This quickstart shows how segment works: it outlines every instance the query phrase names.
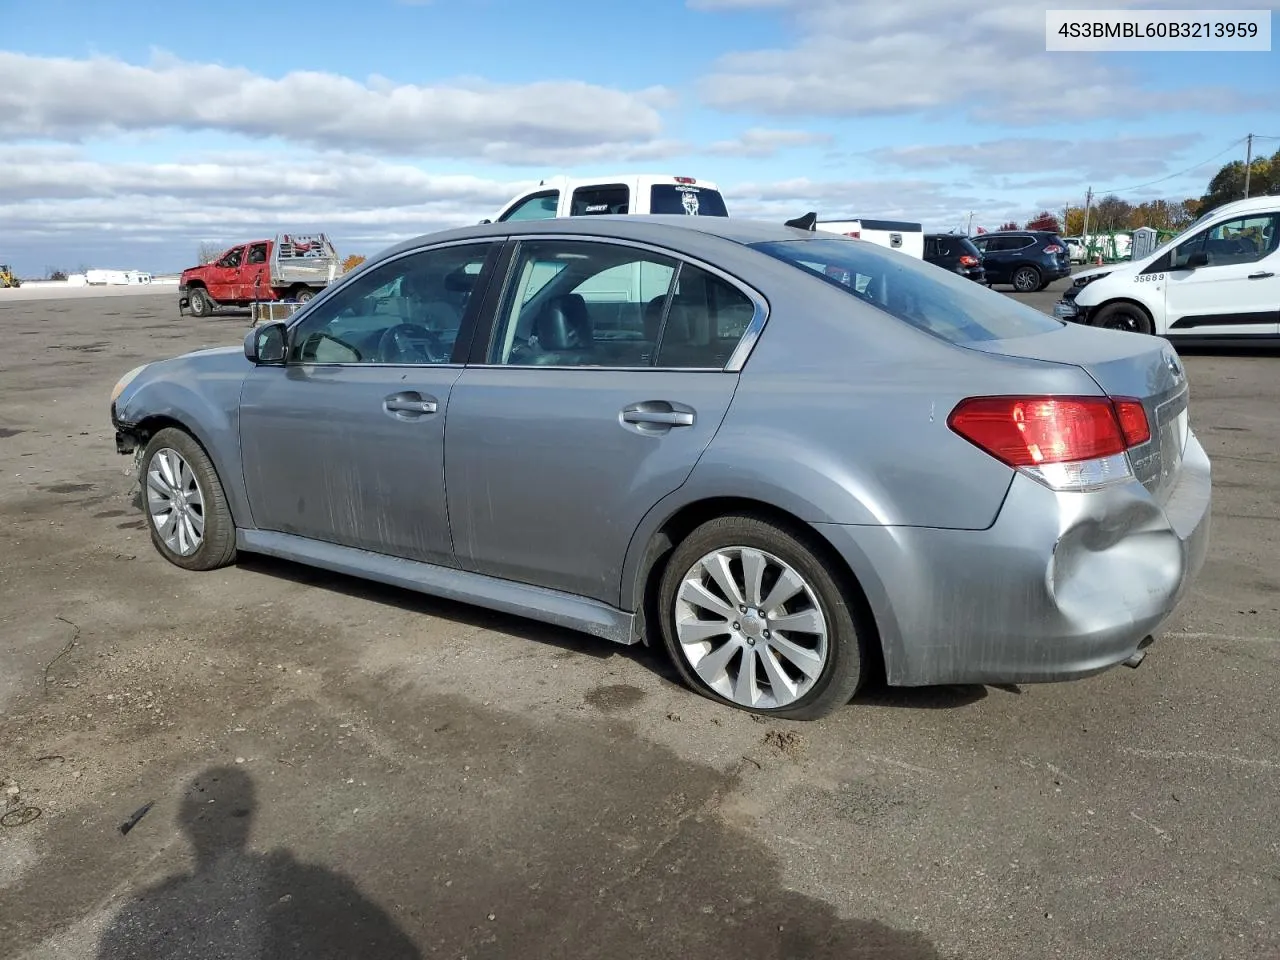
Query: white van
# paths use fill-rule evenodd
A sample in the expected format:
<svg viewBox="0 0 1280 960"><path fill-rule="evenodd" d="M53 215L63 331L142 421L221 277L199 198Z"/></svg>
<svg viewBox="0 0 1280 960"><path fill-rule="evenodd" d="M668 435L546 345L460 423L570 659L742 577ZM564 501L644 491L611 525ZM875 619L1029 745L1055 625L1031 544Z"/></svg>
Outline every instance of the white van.
<svg viewBox="0 0 1280 960"><path fill-rule="evenodd" d="M541 180L537 188L512 198L492 220L481 221L486 223L575 216L614 214L667 214L726 217L728 213L724 200L715 183L684 176L641 174L629 174L618 176L583 178L557 176Z"/></svg>
<svg viewBox="0 0 1280 960"><path fill-rule="evenodd" d="M1183 232L1138 261L1080 271L1053 310L1057 318L1098 326L1164 336L1173 341L1275 340L1280 334L1280 196L1261 196L1224 204L1202 217Z"/></svg>
<svg viewBox="0 0 1280 960"><path fill-rule="evenodd" d="M815 226L817 230L835 233L856 239L861 239L899 251L920 259L924 257L924 237L921 223L863 218L850 220L817 221Z"/></svg>

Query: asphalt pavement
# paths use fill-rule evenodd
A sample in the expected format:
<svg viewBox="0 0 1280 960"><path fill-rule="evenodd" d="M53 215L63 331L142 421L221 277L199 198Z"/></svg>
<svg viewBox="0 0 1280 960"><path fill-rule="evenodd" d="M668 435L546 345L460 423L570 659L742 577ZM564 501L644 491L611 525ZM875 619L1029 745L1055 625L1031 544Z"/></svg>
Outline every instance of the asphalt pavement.
<svg viewBox="0 0 1280 960"><path fill-rule="evenodd" d="M130 458L115 454L107 408L112 383L135 364L243 337L244 315L179 319L174 293L0 302L0 713L0 956L13 958L248 957L950 958L1231 959L1280 957L1280 696L1279 356L1188 355L1193 425L1214 462L1215 528L1205 571L1140 666L1069 684L869 691L826 721L763 722L688 693L659 655L264 558L208 574L184 573L155 554L131 497ZM1025 300L1047 311L1065 282Z"/></svg>

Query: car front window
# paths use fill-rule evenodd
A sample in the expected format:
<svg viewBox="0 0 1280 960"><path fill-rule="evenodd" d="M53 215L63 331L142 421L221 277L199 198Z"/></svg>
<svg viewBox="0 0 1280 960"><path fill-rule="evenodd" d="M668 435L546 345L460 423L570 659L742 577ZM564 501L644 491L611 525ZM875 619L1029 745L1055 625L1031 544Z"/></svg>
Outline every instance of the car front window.
<svg viewBox="0 0 1280 960"><path fill-rule="evenodd" d="M758 242L749 246L847 292L858 300L912 326L956 344L1029 336L1058 329L1064 324L1010 298L997 294L960 276L868 243L833 239Z"/></svg>

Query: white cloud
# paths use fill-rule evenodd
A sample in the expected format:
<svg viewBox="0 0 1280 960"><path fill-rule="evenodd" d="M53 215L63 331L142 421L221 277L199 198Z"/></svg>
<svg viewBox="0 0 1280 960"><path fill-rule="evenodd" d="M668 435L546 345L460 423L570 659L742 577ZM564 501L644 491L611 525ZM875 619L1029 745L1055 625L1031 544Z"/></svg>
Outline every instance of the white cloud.
<svg viewBox="0 0 1280 960"><path fill-rule="evenodd" d="M1022 208L1005 197L954 192L945 184L917 179L814 180L801 177L786 180L722 184L732 215L779 221L799 216L810 210L816 211L820 220L850 219L859 217L909 220L922 223L926 229L950 229L964 224L971 210L981 211L986 220L1018 215Z"/></svg>
<svg viewBox="0 0 1280 960"><path fill-rule="evenodd" d="M1091 139L1011 138L968 144L917 145L875 149L862 154L876 162L910 170L944 169L953 166L964 167L988 175L1028 175L1062 171L1075 171L1085 178L1112 180L1118 177L1156 178L1170 168L1170 158L1205 139L1199 132L1165 136L1133 136Z"/></svg>
<svg viewBox="0 0 1280 960"><path fill-rule="evenodd" d="M320 147L395 154L471 158L506 163L563 163L581 158L632 160L667 155L674 145L661 139L662 123L658 108L672 104L673 94L661 87L627 92L573 80L551 80L519 85L501 85L473 78L429 86L397 83L381 76L362 81L321 71L296 71L274 79L243 68L185 61L161 54L145 67L106 57L78 60L0 52L0 137L77 141L100 135L172 129L221 131L261 139L276 138Z"/></svg>
<svg viewBox="0 0 1280 960"><path fill-rule="evenodd" d="M701 84L702 98L713 107L782 116L857 116L960 110L974 119L1009 124L1034 124L1158 112L1228 111L1266 105L1265 93L1240 91L1208 76L1180 88L1140 89L1131 71L1091 55L1045 52L1044 11L1058 6L1057 0L993 0L975 7L944 0L885 3L881 0L778 0L767 5L784 8L801 36L794 46L731 53L722 57ZM691 5L704 9L730 9L767 4L727 0L691 0ZM1145 0L1108 0L1107 7L1145 6ZM1164 0L1165 7L1195 7L1186 0ZM1280 0L1267 0L1266 6L1280 6Z"/></svg>
<svg viewBox="0 0 1280 960"><path fill-rule="evenodd" d="M47 267L108 266L172 271L190 264L199 241L229 243L283 230L325 230L335 237L342 252L372 253L398 240L491 217L508 199L532 185L532 181L435 174L413 165L362 155L284 151L265 155L234 153L203 157L198 163L104 163L65 146L0 147L0 222L5 223L5 242L21 270L34 274ZM832 180L795 179L721 184L733 215L782 221L816 209L822 217L873 216L918 220L930 227L950 228L962 224L970 208L987 211L986 220L1028 214L1003 198L918 179Z"/></svg>
<svg viewBox="0 0 1280 960"><path fill-rule="evenodd" d="M830 143L832 139L830 134L803 131L752 127L733 139L714 142L706 148L706 152L717 155L758 158L772 157L781 150Z"/></svg>

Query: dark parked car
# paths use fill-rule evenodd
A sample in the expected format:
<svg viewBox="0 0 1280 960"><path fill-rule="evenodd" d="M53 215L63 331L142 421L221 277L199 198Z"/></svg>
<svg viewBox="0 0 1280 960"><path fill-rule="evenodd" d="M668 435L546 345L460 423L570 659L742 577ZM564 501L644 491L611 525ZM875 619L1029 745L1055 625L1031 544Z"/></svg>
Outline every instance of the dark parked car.
<svg viewBox="0 0 1280 960"><path fill-rule="evenodd" d="M1057 233L1050 231L1022 230L992 232L973 238L974 243L982 253L987 283L1011 284L1016 291L1025 293L1041 290L1053 281L1071 275L1070 254L1066 243Z"/></svg>
<svg viewBox="0 0 1280 960"><path fill-rule="evenodd" d="M987 278L983 262L983 254L969 237L956 234L928 234L924 241L924 260L978 282L986 282Z"/></svg>

